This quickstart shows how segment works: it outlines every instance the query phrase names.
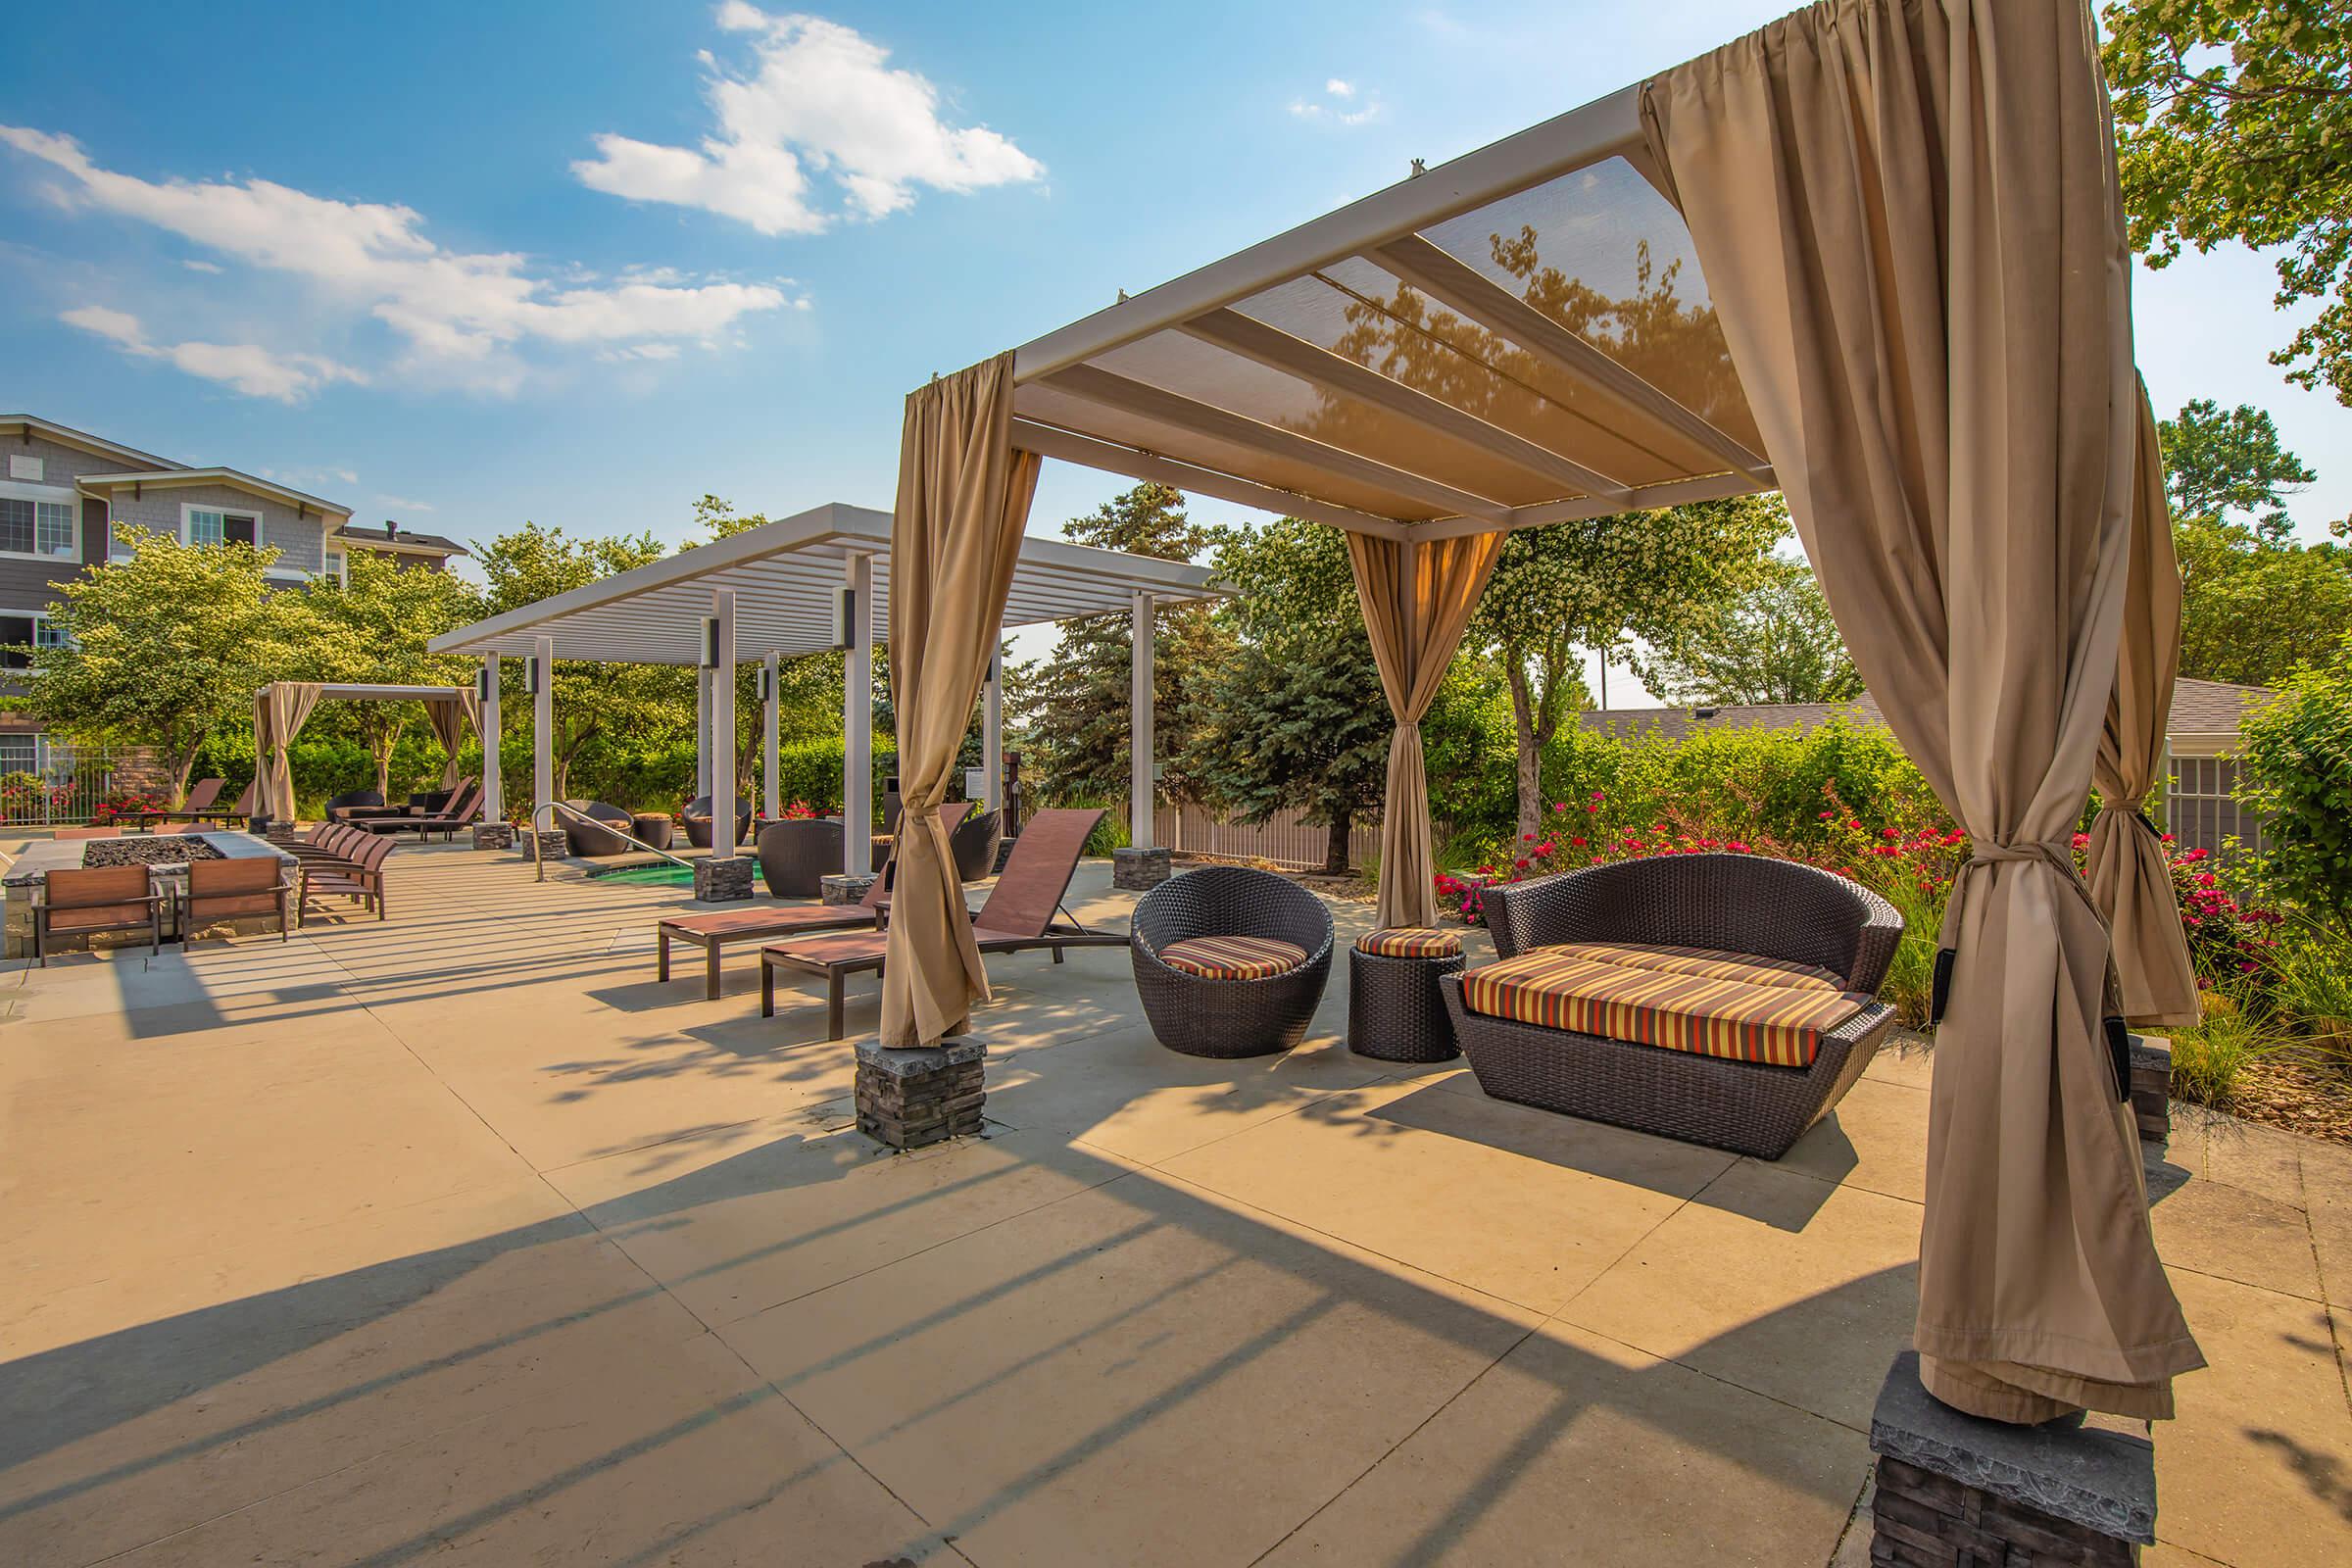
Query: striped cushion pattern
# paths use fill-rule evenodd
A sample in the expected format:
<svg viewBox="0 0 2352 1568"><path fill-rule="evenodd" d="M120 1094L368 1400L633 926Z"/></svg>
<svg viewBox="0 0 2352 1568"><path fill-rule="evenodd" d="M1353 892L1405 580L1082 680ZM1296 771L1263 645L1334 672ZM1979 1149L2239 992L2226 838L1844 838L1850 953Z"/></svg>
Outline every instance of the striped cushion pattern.
<svg viewBox="0 0 2352 1568"><path fill-rule="evenodd" d="M1622 1041L1776 1066L1804 1067L1818 1054L1821 1035L1856 1015L1868 999L1829 990L1679 973L1592 960L1547 948L1466 972L1463 981L1464 1006L1487 1015Z"/></svg>
<svg viewBox="0 0 2352 1568"><path fill-rule="evenodd" d="M1182 940L1158 950L1157 956L1171 968L1202 978L1233 980L1253 980L1273 977L1304 964L1308 954L1296 944L1273 939L1234 936L1209 936Z"/></svg>
<svg viewBox="0 0 2352 1568"><path fill-rule="evenodd" d="M1839 977L1825 969L1796 962L1698 948L1599 943L1559 944L1543 950L1593 961L1661 972L1834 992L1843 989Z"/></svg>
<svg viewBox="0 0 2352 1568"><path fill-rule="evenodd" d="M1373 931L1358 939L1353 946L1357 952L1377 956L1433 958L1458 956L1462 952L1462 941L1457 933L1438 928L1416 927L1396 927Z"/></svg>

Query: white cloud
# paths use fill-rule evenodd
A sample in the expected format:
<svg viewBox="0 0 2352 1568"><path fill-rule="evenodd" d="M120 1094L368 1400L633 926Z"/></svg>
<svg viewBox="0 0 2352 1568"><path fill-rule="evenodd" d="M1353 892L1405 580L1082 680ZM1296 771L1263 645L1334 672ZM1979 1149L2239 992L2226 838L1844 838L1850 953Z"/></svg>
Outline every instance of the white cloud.
<svg viewBox="0 0 2352 1568"><path fill-rule="evenodd" d="M65 312L61 320L106 338L133 356L168 362L186 373L224 384L247 395L297 404L325 386L340 382L366 383L365 372L318 355L279 354L255 344L224 345L193 340L172 344L151 343L136 316L105 307L91 306Z"/></svg>
<svg viewBox="0 0 2352 1568"><path fill-rule="evenodd" d="M378 494L373 499L382 505L412 513L430 513L437 510L432 504L424 501L390 495Z"/></svg>
<svg viewBox="0 0 2352 1568"><path fill-rule="evenodd" d="M741 0L724 0L715 17L722 30L751 35L749 69L733 74L706 50L697 56L710 74L706 94L717 123L697 147L658 145L608 132L595 137L596 157L572 164L574 176L591 188L630 199L697 208L745 222L764 235L815 233L846 218L875 220L913 205L917 186L952 192L1038 180L1044 167L1001 134L982 126L953 127L941 119L939 90L920 74L887 67L888 51L846 25L801 14L770 15ZM830 192L813 187L812 176L830 181Z"/></svg>
<svg viewBox="0 0 2352 1568"><path fill-rule="evenodd" d="M1381 116L1384 106L1376 93L1362 94L1358 86L1345 79L1333 76L1324 83L1324 96L1329 103L1306 98L1296 99L1287 106L1291 115L1301 120L1350 127L1366 123Z"/></svg>
<svg viewBox="0 0 2352 1568"><path fill-rule="evenodd" d="M181 266L188 270L209 274L220 274L224 270L218 264L203 259L182 259Z"/></svg>
<svg viewBox="0 0 2352 1568"><path fill-rule="evenodd" d="M669 338L708 339L748 316L786 307L792 300L775 285L717 282L679 286L657 272L604 286L533 276L522 254L449 251L424 235L422 216L405 206L348 202L316 196L270 181L153 181L100 168L74 138L0 124L0 140L52 167L70 181L56 192L66 203L146 221L250 267L299 277L326 295L388 324L409 346L406 368L434 370L491 390L513 390L524 369L512 351L526 343L612 345ZM313 356L280 356L280 363L329 364Z"/></svg>

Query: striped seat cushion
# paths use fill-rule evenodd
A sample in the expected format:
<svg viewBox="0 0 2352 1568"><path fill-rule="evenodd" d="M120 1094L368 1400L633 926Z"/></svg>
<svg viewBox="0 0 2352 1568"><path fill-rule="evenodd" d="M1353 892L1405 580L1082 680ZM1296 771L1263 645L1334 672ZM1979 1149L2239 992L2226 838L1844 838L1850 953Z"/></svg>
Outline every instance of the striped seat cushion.
<svg viewBox="0 0 2352 1568"><path fill-rule="evenodd" d="M1353 946L1357 952L1377 956L1433 958L1458 956L1463 951L1461 937L1456 933L1439 928L1417 927L1396 927L1373 931L1358 939Z"/></svg>
<svg viewBox="0 0 2352 1568"><path fill-rule="evenodd" d="M1668 973L1831 992L1843 990L1840 978L1827 969L1790 961L1712 950L1683 947L1602 943L1568 943L1543 950L1593 961Z"/></svg>
<svg viewBox="0 0 2352 1568"><path fill-rule="evenodd" d="M1158 950L1157 956L1171 968L1205 979L1250 980L1270 978L1304 964L1308 954L1296 944L1273 939L1234 936L1210 936L1181 940Z"/></svg>
<svg viewBox="0 0 2352 1568"><path fill-rule="evenodd" d="M1463 1004L1470 1011L1610 1039L1777 1066L1805 1067L1815 1059L1822 1035L1852 1018L1870 999L1830 989L1693 974L1595 960L1553 949L1543 949L1464 973Z"/></svg>

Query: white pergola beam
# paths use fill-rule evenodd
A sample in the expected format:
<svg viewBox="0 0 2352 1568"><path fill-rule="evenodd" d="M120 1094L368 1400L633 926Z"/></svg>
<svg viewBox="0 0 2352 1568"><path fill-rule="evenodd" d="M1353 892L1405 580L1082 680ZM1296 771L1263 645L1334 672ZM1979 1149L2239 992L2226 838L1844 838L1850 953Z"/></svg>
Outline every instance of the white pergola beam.
<svg viewBox="0 0 2352 1568"><path fill-rule="evenodd" d="M1407 524L1189 464L1129 448L1017 416L1013 424L1012 445L1020 450L1262 510L1280 515L1291 515L1348 530L1391 538L1401 538Z"/></svg>
<svg viewBox="0 0 2352 1568"><path fill-rule="evenodd" d="M1638 488L1625 500L1592 497L1515 509L1504 531L1577 521L1756 493L1776 486L1772 470L1767 468L1759 480L1735 472L1672 481ZM1412 525L1407 536L1420 541L1439 540L1496 530L1477 518L1446 518Z"/></svg>
<svg viewBox="0 0 2352 1568"><path fill-rule="evenodd" d="M764 681L766 692L762 715L762 744L761 772L766 819L771 822L781 821L783 805L780 790L779 710L780 706L780 656L771 650L764 659Z"/></svg>
<svg viewBox="0 0 2352 1568"><path fill-rule="evenodd" d="M991 654L984 687L982 736L984 783L982 808L994 813L1004 806L1003 773L1003 661L1001 646Z"/></svg>
<svg viewBox="0 0 2352 1568"><path fill-rule="evenodd" d="M1015 374L1020 383L1036 380L1376 246L1642 145L1638 83L1428 171L1029 342L1016 350Z"/></svg>
<svg viewBox="0 0 2352 1568"><path fill-rule="evenodd" d="M1153 771L1155 752L1154 723L1154 616L1152 596L1140 592L1134 595L1131 610L1131 753L1130 844L1137 849L1150 849L1153 844L1155 793Z"/></svg>
<svg viewBox="0 0 2352 1568"><path fill-rule="evenodd" d="M1567 486L1578 493L1628 494L1629 485L1369 368L1233 310L1221 310L1184 324L1181 330L1204 342L1334 393L1382 408L1541 478Z"/></svg>
<svg viewBox="0 0 2352 1568"><path fill-rule="evenodd" d="M483 751L481 785L483 793L483 821L497 823L505 820L501 749L501 722L500 658L492 653L482 660L484 676L478 722Z"/></svg>
<svg viewBox="0 0 2352 1568"><path fill-rule="evenodd" d="M536 830L540 814L554 803L554 645L552 637L541 637L535 640L532 656L534 784L532 827Z"/></svg>
<svg viewBox="0 0 2352 1568"><path fill-rule="evenodd" d="M1498 526L1508 517L1509 505L1408 470L1090 365L1080 365L1058 371L1045 383L1057 393L1169 426L1172 430L1197 433L1308 468L1340 484L1361 486L1449 513L1484 517Z"/></svg>
<svg viewBox="0 0 2352 1568"><path fill-rule="evenodd" d="M1753 477L1769 471L1766 461L1642 377L1440 247L1417 235L1407 235L1367 252L1364 259L1540 359L1563 374L1647 416Z"/></svg>
<svg viewBox="0 0 2352 1568"><path fill-rule="evenodd" d="M736 780L737 686L735 636L735 596L732 589L722 587L712 590L712 609L716 626L718 664L708 672L712 695L710 787L713 858L730 858L736 854L737 784Z"/></svg>

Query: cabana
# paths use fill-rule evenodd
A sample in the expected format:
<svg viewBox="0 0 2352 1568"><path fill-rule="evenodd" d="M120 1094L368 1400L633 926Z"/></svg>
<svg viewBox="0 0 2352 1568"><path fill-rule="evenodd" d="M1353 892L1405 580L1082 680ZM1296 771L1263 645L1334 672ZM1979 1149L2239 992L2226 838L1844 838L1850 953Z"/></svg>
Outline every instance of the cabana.
<svg viewBox="0 0 2352 1568"><path fill-rule="evenodd" d="M960 1032L987 984L934 811L999 628L1041 458L1055 457L1343 527L1396 726L1383 829L1381 919L1424 924L1434 912L1419 723L1509 529L1591 517L1780 487L1838 624L1889 725L1974 841L1943 933L1950 986L1936 1053L1917 1341L1930 1390L1970 1412L2022 1423L2083 1407L2167 1416L2173 1375L2203 1363L2160 1266L2147 1224L2138 1148L2110 1064L2111 1016L2173 1019L2195 1003L2159 844L2136 810L2157 769L2178 640L2179 592L2151 417L2133 369L2128 251L2094 23L2081 0L1828 0L1712 53L1377 193L915 391L906 404L893 551L901 580L890 638L906 804L935 829L903 842L882 1004L881 1045L913 1047ZM2068 839L2095 775L2103 795L2090 888L2075 874Z"/></svg>
<svg viewBox="0 0 2352 1568"><path fill-rule="evenodd" d="M264 787L257 796L258 809L278 823L291 824L296 816L289 746L317 705L323 700L416 702L423 704L428 723L448 755L441 787L450 789L458 780L459 755L466 730L480 727L475 692L459 687L280 681L262 686L256 693L255 717L257 767L266 766ZM495 748L485 747L485 770L496 770Z"/></svg>
<svg viewBox="0 0 2352 1568"><path fill-rule="evenodd" d="M487 757L495 757L500 729L499 656L524 658L534 707L534 811L553 802L554 692L546 673L554 660L698 665L698 790L710 798L713 823L735 817L736 666L743 662L762 662L764 807L770 820L780 817L776 678L780 662L832 648L846 651L844 871L871 870L872 658L875 627L893 614L892 515L868 509L830 503L480 621L434 639L430 651L483 659L480 716ZM1209 572L1186 564L1024 536L995 586L1007 627L1117 612L1132 616L1133 843L1151 845L1153 791L1152 619L1156 607L1210 599L1220 592ZM985 808L1002 807L1002 681L991 643L983 710ZM498 773L485 763L486 813L504 815ZM732 856L731 834L713 833L713 856ZM956 724L959 741L973 708L969 693Z"/></svg>

